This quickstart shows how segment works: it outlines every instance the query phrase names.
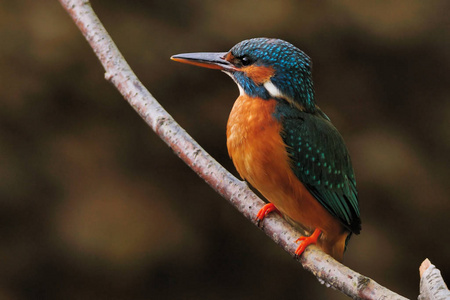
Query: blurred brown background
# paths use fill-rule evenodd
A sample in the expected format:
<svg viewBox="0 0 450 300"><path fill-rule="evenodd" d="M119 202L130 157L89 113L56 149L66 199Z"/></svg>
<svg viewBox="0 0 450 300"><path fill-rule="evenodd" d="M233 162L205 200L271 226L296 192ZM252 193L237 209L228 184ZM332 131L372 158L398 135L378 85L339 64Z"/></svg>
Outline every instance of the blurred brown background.
<svg viewBox="0 0 450 300"><path fill-rule="evenodd" d="M0 299L347 299L343 295L322 285L188 169L147 126L104 78L104 71L86 42L58 1L0 0ZM225 51L243 39L262 36L283 38L306 51L313 59L317 101L345 138L352 156L359 189L363 224L362 234L352 239L344 261L348 266L410 299L418 296L418 266L427 257L440 268L448 284L450 280L449 188L450 118L450 74L449 1L439 0L359 1L232 0L228 1L173 0L145 1L94 0L93 6L125 57L144 84L178 122L210 153L229 170L236 173L227 154L225 140L226 119L239 90L231 80L220 72L191 67L171 62L168 58L174 54L193 51Z"/></svg>

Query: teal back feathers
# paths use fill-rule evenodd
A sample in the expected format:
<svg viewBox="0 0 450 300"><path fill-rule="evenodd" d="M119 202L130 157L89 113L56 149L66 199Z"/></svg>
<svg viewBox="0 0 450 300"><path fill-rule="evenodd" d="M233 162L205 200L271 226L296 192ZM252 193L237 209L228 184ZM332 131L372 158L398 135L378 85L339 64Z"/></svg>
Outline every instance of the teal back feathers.
<svg viewBox="0 0 450 300"><path fill-rule="evenodd" d="M282 136L291 160L291 168L297 177L314 197L334 216L338 218L344 226L354 233L359 233L361 229L361 223L355 177L348 151L342 137L334 126L320 114L312 114L293 109L285 102L279 101L275 115L282 123L283 127Z"/></svg>

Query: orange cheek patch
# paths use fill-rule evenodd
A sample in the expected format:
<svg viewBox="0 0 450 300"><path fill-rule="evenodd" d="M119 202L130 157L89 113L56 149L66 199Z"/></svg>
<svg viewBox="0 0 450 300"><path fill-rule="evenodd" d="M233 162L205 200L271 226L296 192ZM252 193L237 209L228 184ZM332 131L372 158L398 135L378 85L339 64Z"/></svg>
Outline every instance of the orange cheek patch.
<svg viewBox="0 0 450 300"><path fill-rule="evenodd" d="M228 52L224 58L226 60L230 62L231 62L233 61L235 57L230 53L232 52Z"/></svg>
<svg viewBox="0 0 450 300"><path fill-rule="evenodd" d="M262 84L271 78L275 73L275 71L273 67L268 67L251 65L251 66L244 67L240 70L244 72L245 72L247 76L253 80L255 84L259 85Z"/></svg>

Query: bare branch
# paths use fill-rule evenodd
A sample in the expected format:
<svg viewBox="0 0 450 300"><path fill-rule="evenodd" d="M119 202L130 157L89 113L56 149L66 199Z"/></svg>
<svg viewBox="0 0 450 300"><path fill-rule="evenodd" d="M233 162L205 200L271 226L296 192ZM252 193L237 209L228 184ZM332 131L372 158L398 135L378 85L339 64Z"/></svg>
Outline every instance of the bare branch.
<svg viewBox="0 0 450 300"><path fill-rule="evenodd" d="M441 275L441 273L427 258L422 263L419 269L421 279L420 282L420 294L418 298L420 300L441 300L450 299L450 292L447 287Z"/></svg>
<svg viewBox="0 0 450 300"><path fill-rule="evenodd" d="M130 68L95 14L87 0L59 0L70 15L93 49L106 71L105 78L113 83L123 96L145 121L173 150L188 165L213 188L233 205L256 226L255 217L258 211L264 204L247 186L244 182L239 180L221 166L186 133L153 97L137 78ZM338 290L355 299L407 299L380 285L371 279L353 271L330 257L314 246L309 246L301 257L300 261L303 267L311 272L323 283ZM296 246L295 241L300 234L280 216L274 215L264 219L264 232L293 257Z"/></svg>

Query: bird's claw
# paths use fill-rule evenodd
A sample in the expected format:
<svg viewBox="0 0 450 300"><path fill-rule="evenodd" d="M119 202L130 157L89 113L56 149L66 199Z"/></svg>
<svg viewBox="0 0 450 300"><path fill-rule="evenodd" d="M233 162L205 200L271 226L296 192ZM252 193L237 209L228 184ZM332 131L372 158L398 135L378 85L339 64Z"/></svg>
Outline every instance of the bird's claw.
<svg viewBox="0 0 450 300"><path fill-rule="evenodd" d="M295 259L298 259L309 245L314 244L316 244L322 232L320 229L316 228L312 235L308 236L302 236L300 237L295 241L296 243L301 242L297 249L295 251L295 256L294 254Z"/></svg>
<svg viewBox="0 0 450 300"><path fill-rule="evenodd" d="M259 227L261 222L265 217L265 216L271 212L275 211L279 213L278 209L276 208L274 204L270 203L268 203L261 208L257 214L256 218L257 226Z"/></svg>

